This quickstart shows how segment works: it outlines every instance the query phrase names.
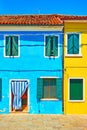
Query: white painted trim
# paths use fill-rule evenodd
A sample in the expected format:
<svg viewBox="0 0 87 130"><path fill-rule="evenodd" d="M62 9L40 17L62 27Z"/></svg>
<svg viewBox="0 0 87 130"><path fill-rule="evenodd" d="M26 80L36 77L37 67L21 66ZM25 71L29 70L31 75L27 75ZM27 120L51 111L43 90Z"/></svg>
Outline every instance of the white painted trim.
<svg viewBox="0 0 87 130"><path fill-rule="evenodd" d="M28 84L28 90L27 95L28 95L27 99L28 105L28 114L30 111L30 82L27 78Z"/></svg>
<svg viewBox="0 0 87 130"><path fill-rule="evenodd" d="M11 34L5 35L3 33L4 37L4 57L7 58L19 58L20 56L20 35ZM5 53L6 39L6 36L18 36L18 56L6 56Z"/></svg>
<svg viewBox="0 0 87 130"><path fill-rule="evenodd" d="M65 57L82 57L82 54L66 54Z"/></svg>
<svg viewBox="0 0 87 130"><path fill-rule="evenodd" d="M77 57L81 56L80 57L82 56L81 51L81 33L75 32L67 32L66 35L66 54L65 52L66 55L64 56L71 56L69 57L77 56L75 57L79 56ZM68 39L67 35L70 34L79 34L79 47L80 45L79 50L79 54L68 54L67 50L68 44Z"/></svg>
<svg viewBox="0 0 87 130"><path fill-rule="evenodd" d="M79 22L84 23L82 22L86 23L85 22L87 23L87 20L81 20L83 19L79 20L64 20L64 23L69 23L67 22L71 23L73 22L76 23L78 22L81 23Z"/></svg>
<svg viewBox="0 0 87 130"><path fill-rule="evenodd" d="M63 34L62 29L61 31L57 29L58 30L0 30L0 32L15 32L13 31L18 32L35 32L33 31L38 32L57 32L57 34ZM51 34L54 35L56 33ZM3 35L4 35L4 34L3 33ZM7 33L7 35L8 35L8 34ZM18 33L18 35L19 35L19 34ZM27 35L27 34L26 33L26 35ZM47 35L48 35L48 34L47 33Z"/></svg>
<svg viewBox="0 0 87 130"><path fill-rule="evenodd" d="M85 100L85 79L82 77L69 77L68 82L68 102L84 102ZM83 100L70 100L70 92L69 94L70 90L70 79L83 79Z"/></svg>
<svg viewBox="0 0 87 130"><path fill-rule="evenodd" d="M60 43L59 45L60 38L59 40L59 33L58 35L53 33L54 34L50 34L46 35L45 33L44 38L44 56L45 58L49 58L49 56L45 56L45 52L46 48L45 50L46 45L45 47L46 43L45 40L46 42L45 38L46 40L46 36L57 36L58 38L58 56L50 56L50 58L58 58L60 53L59 50L60 52L60 46L59 48Z"/></svg>
<svg viewBox="0 0 87 130"><path fill-rule="evenodd" d="M9 97L10 95L9 100L9 112L13 112L11 110L11 98L12 100L11 93L11 81L14 81L12 80L17 81L28 81L28 94L27 92L28 98L27 96L28 104L28 113L30 110L30 81L27 79L10 79L9 82Z"/></svg>
<svg viewBox="0 0 87 130"><path fill-rule="evenodd" d="M9 111L11 114L11 99L12 101L11 94L11 82L9 80Z"/></svg>
<svg viewBox="0 0 87 130"><path fill-rule="evenodd" d="M44 26L36 25L38 26L30 25L0 25L0 31L7 31L5 30L10 31L10 30L13 31L19 31L17 30L24 31L32 31L30 30L35 31L44 31L48 30L51 31L49 30L58 31L62 31L63 29L63 25L55 26L56 25L52 26L49 26L51 25L47 26L43 25Z"/></svg>

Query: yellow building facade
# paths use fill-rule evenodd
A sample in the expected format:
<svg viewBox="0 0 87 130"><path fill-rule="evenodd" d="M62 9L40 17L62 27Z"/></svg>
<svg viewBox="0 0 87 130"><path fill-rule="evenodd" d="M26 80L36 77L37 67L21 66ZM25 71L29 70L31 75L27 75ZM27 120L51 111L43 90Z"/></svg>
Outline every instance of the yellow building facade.
<svg viewBox="0 0 87 130"><path fill-rule="evenodd" d="M75 20L73 21L65 21L64 24L64 58L64 62L63 60L64 66L64 71L63 82L64 92L63 90L64 98L64 114L87 114L87 21L80 20L75 21Z"/></svg>

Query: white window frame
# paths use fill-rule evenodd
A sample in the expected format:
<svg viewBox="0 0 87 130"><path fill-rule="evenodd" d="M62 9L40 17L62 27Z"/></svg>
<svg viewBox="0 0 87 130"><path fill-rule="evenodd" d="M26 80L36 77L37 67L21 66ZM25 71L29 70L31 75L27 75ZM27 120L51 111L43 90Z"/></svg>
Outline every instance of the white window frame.
<svg viewBox="0 0 87 130"><path fill-rule="evenodd" d="M28 111L27 112L31 111L30 110L30 81L27 79L10 79L9 82L9 112L13 112L11 110L12 105L11 107L12 103L11 90L11 82L14 81L27 81L28 83L28 95L27 99L28 105Z"/></svg>
<svg viewBox="0 0 87 130"><path fill-rule="evenodd" d="M60 53L59 50L60 52L59 45L60 47L59 40L60 42L59 37L59 35L51 34L47 34L49 35L44 35L44 56L45 58L49 58L49 56L46 56L45 53L46 48L45 50L46 46L45 47L46 43L46 36L57 36L58 38L58 56L50 56L50 59L51 58L55 58L53 57L58 58Z"/></svg>
<svg viewBox="0 0 87 130"><path fill-rule="evenodd" d="M84 102L85 100L85 79L82 77L70 77L68 80L68 102ZM70 100L70 79L82 79L83 81L83 100Z"/></svg>
<svg viewBox="0 0 87 130"><path fill-rule="evenodd" d="M39 100L46 101L44 100L49 101L58 101L60 99L56 98L43 98ZM53 79L60 78L56 76L42 76L39 78L46 79L51 79L52 78Z"/></svg>
<svg viewBox="0 0 87 130"><path fill-rule="evenodd" d="M70 57L77 56L82 56L81 51L81 33L71 32L67 32L66 35L66 56L72 56ZM79 54L68 54L68 34L79 34Z"/></svg>
<svg viewBox="0 0 87 130"><path fill-rule="evenodd" d="M7 58L19 58L20 56L20 36L18 35L12 34L8 34L10 35L4 35L4 57ZM6 37L9 36L18 36L18 56L6 56L5 52L6 44Z"/></svg>

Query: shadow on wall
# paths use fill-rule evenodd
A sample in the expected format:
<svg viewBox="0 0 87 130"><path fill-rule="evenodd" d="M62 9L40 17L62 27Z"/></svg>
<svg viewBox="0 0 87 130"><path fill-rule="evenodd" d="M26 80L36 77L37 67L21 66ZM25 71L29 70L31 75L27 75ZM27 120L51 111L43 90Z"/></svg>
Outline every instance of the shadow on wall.
<svg viewBox="0 0 87 130"><path fill-rule="evenodd" d="M44 36L49 35L55 35L53 34L58 35L61 33L58 31L3 31L5 32L0 32L0 40L3 40L5 35L19 35L21 40L28 41L32 41L43 42L44 40Z"/></svg>

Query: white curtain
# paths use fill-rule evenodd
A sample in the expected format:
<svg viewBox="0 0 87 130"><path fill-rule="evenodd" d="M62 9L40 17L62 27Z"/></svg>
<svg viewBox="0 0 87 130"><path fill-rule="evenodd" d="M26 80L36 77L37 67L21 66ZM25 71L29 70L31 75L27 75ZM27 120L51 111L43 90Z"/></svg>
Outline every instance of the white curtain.
<svg viewBox="0 0 87 130"><path fill-rule="evenodd" d="M13 93L14 97L13 102L13 108L16 110L18 110L22 108L22 103L21 98L22 96L25 92L28 86L28 82L26 81L11 81L11 89Z"/></svg>

